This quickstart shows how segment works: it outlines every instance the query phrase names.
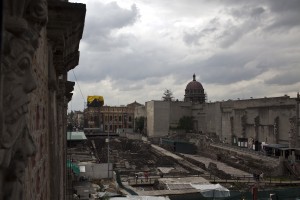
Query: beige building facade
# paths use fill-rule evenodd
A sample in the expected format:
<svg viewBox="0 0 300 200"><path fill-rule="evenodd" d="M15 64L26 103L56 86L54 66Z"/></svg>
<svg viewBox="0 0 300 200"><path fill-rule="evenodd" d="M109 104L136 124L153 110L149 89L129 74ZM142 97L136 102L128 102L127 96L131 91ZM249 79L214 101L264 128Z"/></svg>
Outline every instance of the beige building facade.
<svg viewBox="0 0 300 200"><path fill-rule="evenodd" d="M147 135L150 137L164 137L170 135L172 128L178 127L179 119L185 116L193 117L193 131L200 134L205 134L208 136L214 136L218 141L238 146L242 140L245 147L254 148L255 144L280 144L289 146L291 148L300 148L299 117L299 103L300 99L299 94L294 98L287 96L253 99L237 100L231 100L211 103L203 102L203 97L197 101L190 95L194 93L198 95L197 91L203 91L202 84L195 84L195 75L193 81L187 85L190 102L185 97L185 101L152 101L146 102L145 109L145 115L147 122ZM191 89L191 83L195 87Z"/></svg>
<svg viewBox="0 0 300 200"><path fill-rule="evenodd" d="M221 141L231 144L237 144L240 139L247 140L248 145L252 144L256 141L260 143L275 144L285 144L291 147L299 147L299 133L296 133L297 129L295 127L300 126L294 122L297 115L297 98L291 98L288 96L281 96L283 97L262 98L258 99L236 100L225 101L223 102L207 103L202 107L205 109L200 109L197 115L193 115L195 120L197 121L198 127L197 131L201 131L205 133L215 133Z"/></svg>
<svg viewBox="0 0 300 200"><path fill-rule="evenodd" d="M136 102L132 102L134 103L129 104L126 106L103 106L98 108L96 107L87 107L84 112L85 124L86 131L89 128L93 128L97 129L98 128L100 132L106 132L115 133L120 129L133 129L134 127L134 112L136 107L140 106L142 105Z"/></svg>

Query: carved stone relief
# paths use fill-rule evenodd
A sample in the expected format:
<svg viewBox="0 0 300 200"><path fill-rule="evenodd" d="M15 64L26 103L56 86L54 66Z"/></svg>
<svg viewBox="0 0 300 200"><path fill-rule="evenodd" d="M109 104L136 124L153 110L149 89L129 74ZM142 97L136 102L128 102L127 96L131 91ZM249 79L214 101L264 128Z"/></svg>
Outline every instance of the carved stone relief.
<svg viewBox="0 0 300 200"><path fill-rule="evenodd" d="M290 129L289 133L290 139L290 148L295 148L297 144L297 119L295 115L294 117L293 117L289 119L290 125Z"/></svg>
<svg viewBox="0 0 300 200"><path fill-rule="evenodd" d="M277 116L274 120L274 125L273 123L274 130L275 142L278 143L279 135L279 117Z"/></svg>
<svg viewBox="0 0 300 200"><path fill-rule="evenodd" d="M3 82L2 89L3 119L3 126L0 135L0 199L22 199L22 192L24 175L24 171L27 165L28 158L35 154L35 145L32 137L29 131L29 125L27 120L28 106L30 100L28 96L37 86L32 73L32 59L37 47L41 29L46 25L47 19L47 0L4 0L4 20L3 55L1 60L2 76Z"/></svg>
<svg viewBox="0 0 300 200"><path fill-rule="evenodd" d="M279 117L277 116L274 120L274 125L273 123L274 129L274 135L278 135L279 133Z"/></svg>
<svg viewBox="0 0 300 200"><path fill-rule="evenodd" d="M242 132L242 136L245 137L246 137L246 133L247 121L247 116L245 113L241 118Z"/></svg>
<svg viewBox="0 0 300 200"><path fill-rule="evenodd" d="M260 123L260 118L261 117L257 116L254 118L254 122L255 134L255 140L258 140L259 129Z"/></svg>

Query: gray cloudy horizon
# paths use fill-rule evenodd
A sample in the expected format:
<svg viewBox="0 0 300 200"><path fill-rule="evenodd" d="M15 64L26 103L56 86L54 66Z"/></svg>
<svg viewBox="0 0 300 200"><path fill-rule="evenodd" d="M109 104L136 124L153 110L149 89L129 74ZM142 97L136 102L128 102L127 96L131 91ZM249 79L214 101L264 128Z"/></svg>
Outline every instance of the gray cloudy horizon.
<svg viewBox="0 0 300 200"><path fill-rule="evenodd" d="M176 1L166 0L76 0L71 1L86 4L87 8L83 37L80 43L80 59L79 64L74 70L79 85L84 96L83 99L77 84L75 85L72 100L69 104L69 110L83 110L83 106L88 95L103 95L106 105L125 105L136 101L143 104L147 101L154 100L160 100L165 89L170 89L176 99L183 100L185 88L195 72L197 80L203 85L209 101L217 101L240 98L241 99L269 97L288 95L295 97L300 87L300 1L296 0L255 0L251 1L241 0L214 1L194 0L180 0ZM76 81L72 71L68 75L69 80Z"/></svg>

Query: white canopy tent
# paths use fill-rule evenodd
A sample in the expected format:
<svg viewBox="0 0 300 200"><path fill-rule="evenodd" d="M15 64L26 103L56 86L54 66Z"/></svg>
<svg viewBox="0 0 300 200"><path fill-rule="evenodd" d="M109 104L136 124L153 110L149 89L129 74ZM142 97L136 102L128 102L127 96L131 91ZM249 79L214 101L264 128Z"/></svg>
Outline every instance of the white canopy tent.
<svg viewBox="0 0 300 200"><path fill-rule="evenodd" d="M109 199L111 200L171 200L167 197L153 196L127 196L125 197L113 197Z"/></svg>
<svg viewBox="0 0 300 200"><path fill-rule="evenodd" d="M201 194L205 197L229 197L230 195L230 191L226 188L219 184L191 184L192 187L199 190Z"/></svg>

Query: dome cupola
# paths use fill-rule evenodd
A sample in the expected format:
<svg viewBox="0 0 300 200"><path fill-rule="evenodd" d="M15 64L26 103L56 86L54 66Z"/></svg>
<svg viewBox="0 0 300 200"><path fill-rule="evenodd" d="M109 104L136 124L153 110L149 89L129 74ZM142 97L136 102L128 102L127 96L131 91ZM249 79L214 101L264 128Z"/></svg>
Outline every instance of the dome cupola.
<svg viewBox="0 0 300 200"><path fill-rule="evenodd" d="M196 80L196 76L197 75L193 74L193 80L187 84L185 91L184 101L189 101L203 103L205 102L205 96L204 89L201 83L197 81Z"/></svg>

